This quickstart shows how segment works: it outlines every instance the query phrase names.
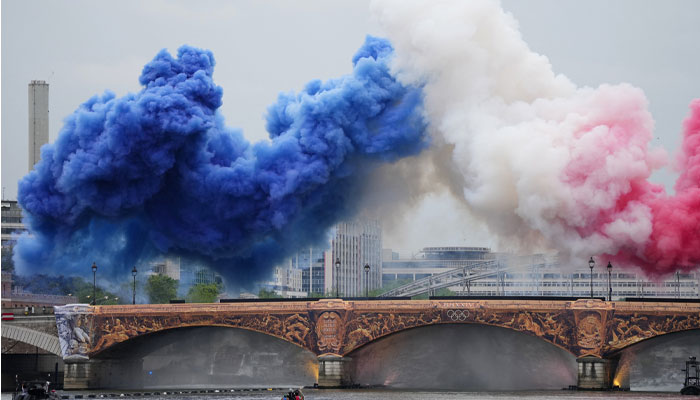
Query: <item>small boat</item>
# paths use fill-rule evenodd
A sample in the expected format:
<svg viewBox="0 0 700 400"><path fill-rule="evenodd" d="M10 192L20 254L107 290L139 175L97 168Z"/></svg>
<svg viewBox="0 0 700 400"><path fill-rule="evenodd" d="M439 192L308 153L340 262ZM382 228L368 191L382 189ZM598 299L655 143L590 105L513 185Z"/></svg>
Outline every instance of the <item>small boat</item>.
<svg viewBox="0 0 700 400"><path fill-rule="evenodd" d="M683 395L700 395L700 362L696 361L696 357L692 356L686 363L686 367L683 371L685 372L685 377L684 386L680 392Z"/></svg>
<svg viewBox="0 0 700 400"><path fill-rule="evenodd" d="M49 382L45 381L29 381L21 384L19 392L14 396L13 400L42 400L46 399L55 400L59 398L55 391L49 389Z"/></svg>
<svg viewBox="0 0 700 400"><path fill-rule="evenodd" d="M295 400L297 399L304 400L304 396L300 389L295 389L297 390L290 389L288 393L283 395L282 399L285 400Z"/></svg>

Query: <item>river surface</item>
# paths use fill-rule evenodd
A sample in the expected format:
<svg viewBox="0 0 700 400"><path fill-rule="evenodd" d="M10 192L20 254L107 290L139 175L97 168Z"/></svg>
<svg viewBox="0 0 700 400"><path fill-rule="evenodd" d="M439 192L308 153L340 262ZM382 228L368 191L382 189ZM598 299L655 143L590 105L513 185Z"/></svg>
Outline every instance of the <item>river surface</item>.
<svg viewBox="0 0 700 400"><path fill-rule="evenodd" d="M306 400L450 400L466 400L487 399L510 400L535 399L558 400L591 399L643 400L650 399L689 399L679 394L659 392L586 392L564 391L523 391L501 392L467 392L433 391L372 390L315 390L309 389L304 391ZM187 394L141 397L132 397L129 392L108 392L112 393L124 393L125 397L116 397L121 399L178 400L234 400L243 399L276 400L281 399L283 392L279 390L259 391L225 394ZM72 400L74 394L82 394L84 400L92 400L86 395L90 392L66 392ZM3 393L2 400L11 400L11 394Z"/></svg>

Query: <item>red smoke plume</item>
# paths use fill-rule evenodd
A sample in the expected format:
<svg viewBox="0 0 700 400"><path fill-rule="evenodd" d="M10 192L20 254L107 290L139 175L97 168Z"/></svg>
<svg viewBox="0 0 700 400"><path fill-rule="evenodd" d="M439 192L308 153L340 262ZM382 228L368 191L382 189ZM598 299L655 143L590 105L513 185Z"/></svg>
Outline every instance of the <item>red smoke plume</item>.
<svg viewBox="0 0 700 400"><path fill-rule="evenodd" d="M647 245L641 254L636 253L631 249L622 249L613 257L620 262L638 265L648 274L656 276L674 272L679 269L691 270L700 264L700 99L695 99L690 106L690 116L684 121L684 134L681 152L678 158L678 164L681 174L675 186L676 195L671 196L658 192L658 187L648 184L634 193L637 197L631 201L640 201L651 207L653 218L652 232Z"/></svg>

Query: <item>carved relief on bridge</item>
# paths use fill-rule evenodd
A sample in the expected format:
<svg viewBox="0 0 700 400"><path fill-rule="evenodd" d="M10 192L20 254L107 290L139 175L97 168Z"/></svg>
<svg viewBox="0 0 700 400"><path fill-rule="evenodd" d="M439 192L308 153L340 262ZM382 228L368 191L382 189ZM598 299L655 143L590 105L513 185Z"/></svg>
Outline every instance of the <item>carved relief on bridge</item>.
<svg viewBox="0 0 700 400"><path fill-rule="evenodd" d="M267 313L251 314L205 313L197 314L179 313L181 314L119 316L99 315L95 317L95 327L92 340L94 344L89 354L95 354L116 344L144 334L180 327L213 326L221 326L243 328L262 332L288 341L309 349L309 334L312 329L307 313L283 313L277 314Z"/></svg>
<svg viewBox="0 0 700 400"><path fill-rule="evenodd" d="M338 312L330 311L325 311L317 318L315 331L317 339L316 347L321 354L331 353L334 354L339 354L341 346L343 342L344 334L344 323Z"/></svg>
<svg viewBox="0 0 700 400"><path fill-rule="evenodd" d="M646 339L665 334L687 330L696 329L700 329L700 313L679 313L670 315L666 314L660 315L655 313L615 312L612 316L609 326L606 342L608 352L613 352Z"/></svg>
<svg viewBox="0 0 700 400"><path fill-rule="evenodd" d="M437 324L442 322L442 316L439 310L428 310L417 312L383 312L353 313L351 318L346 324L346 339L342 354L346 354L359 347L365 344L392 333L415 327Z"/></svg>
<svg viewBox="0 0 700 400"><path fill-rule="evenodd" d="M84 305L67 305L69 306L56 307L55 316L59 342L64 361L74 361L87 360L93 348L93 342L90 334L93 329L93 317L90 306Z"/></svg>
<svg viewBox="0 0 700 400"><path fill-rule="evenodd" d="M473 322L483 324L491 325L508 328L527 333L541 338L561 347L569 349L573 346L573 338L574 327L568 311L509 311L484 309L482 312L474 313L474 317Z"/></svg>

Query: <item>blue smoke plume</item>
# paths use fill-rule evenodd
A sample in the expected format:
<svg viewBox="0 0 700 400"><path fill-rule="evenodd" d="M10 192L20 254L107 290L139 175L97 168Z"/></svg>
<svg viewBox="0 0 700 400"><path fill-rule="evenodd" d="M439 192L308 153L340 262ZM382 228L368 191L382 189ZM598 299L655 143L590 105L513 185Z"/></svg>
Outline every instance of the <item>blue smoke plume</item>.
<svg viewBox="0 0 700 400"><path fill-rule="evenodd" d="M19 237L14 260L20 272L46 272L55 274L87 275L92 261L97 261L101 277L122 278L137 264L162 254L177 254L208 265L229 280L242 285L267 277L272 266L299 248L319 242L333 224L356 213L367 177L381 164L419 153L428 143L420 89L402 86L390 73L388 63L394 51L387 40L369 37L353 58L354 69L350 75L324 82L312 81L299 93L283 93L267 111L267 128L271 140L250 145L238 130L227 127L217 109L221 106L223 90L213 82L214 57L209 51L183 46L175 59L164 49L143 70L140 79L142 91L119 98L109 92L89 99L67 118L56 142L43 147L41 161L19 183L19 199L32 234Z"/></svg>

